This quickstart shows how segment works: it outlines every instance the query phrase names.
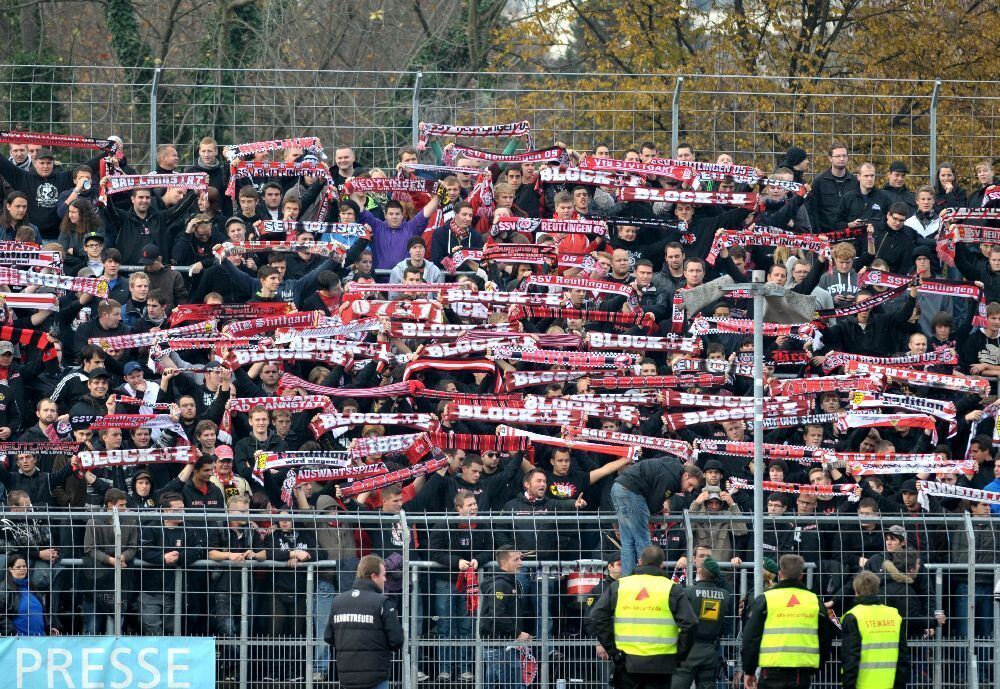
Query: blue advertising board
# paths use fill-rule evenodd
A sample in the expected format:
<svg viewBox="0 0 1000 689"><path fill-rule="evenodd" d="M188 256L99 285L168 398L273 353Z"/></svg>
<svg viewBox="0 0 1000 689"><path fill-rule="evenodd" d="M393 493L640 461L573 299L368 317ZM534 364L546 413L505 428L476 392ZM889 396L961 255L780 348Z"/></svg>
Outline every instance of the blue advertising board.
<svg viewBox="0 0 1000 689"><path fill-rule="evenodd" d="M0 637L0 667L11 674L3 685L18 689L199 689L215 686L215 642L213 638L179 637L57 636L53 637Z"/></svg>

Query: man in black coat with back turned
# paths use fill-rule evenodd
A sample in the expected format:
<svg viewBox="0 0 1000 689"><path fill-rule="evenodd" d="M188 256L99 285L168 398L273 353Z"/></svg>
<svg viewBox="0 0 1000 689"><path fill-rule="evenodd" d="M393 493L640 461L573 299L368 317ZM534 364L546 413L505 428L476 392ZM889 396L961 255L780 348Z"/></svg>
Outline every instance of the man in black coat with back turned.
<svg viewBox="0 0 1000 689"><path fill-rule="evenodd" d="M330 615L323 638L333 647L340 686L346 689L387 689L393 654L403 647L404 633L393 600L382 593L386 577L385 561L375 555L367 555L359 562L356 579L351 590L337 595L332 604Z"/></svg>

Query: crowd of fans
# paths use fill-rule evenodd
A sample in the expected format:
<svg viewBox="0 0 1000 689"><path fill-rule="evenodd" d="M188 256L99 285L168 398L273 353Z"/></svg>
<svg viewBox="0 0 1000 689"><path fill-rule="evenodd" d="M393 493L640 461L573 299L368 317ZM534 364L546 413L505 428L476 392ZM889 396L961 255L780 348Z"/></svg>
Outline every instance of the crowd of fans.
<svg viewBox="0 0 1000 689"><path fill-rule="evenodd" d="M796 422L767 428L766 443L807 450L804 455L767 453L768 516L857 514L853 528L812 521L768 522L764 537L768 558L796 552L815 565L814 589L835 612L850 608L849 578L863 569L878 573L914 637L967 633L966 596L975 595L977 634L991 635L993 575L977 574L975 591L956 578L949 614L933 605L926 564L969 561L965 520L926 522L924 516L972 514L977 564L997 562L996 501L922 495L920 480L1000 492L1000 469L994 460L996 380L1000 373L1000 244L955 241L952 257L939 249L950 228L946 209L991 207L995 173L987 160L966 171L942 162L933 185L909 186L904 162L879 170L838 143L812 155L797 147L758 177L789 183L774 185L725 174L693 184L720 194L760 191L751 205L624 200L615 187L546 180L546 166L575 167L583 154L567 149L561 162L516 162L517 138L505 150L513 162L484 162L431 140L434 157L403 147L396 170L363 169L350 148L337 148L329 168L322 153L303 148L258 154L254 160L313 164L329 173L238 179L228 195L231 168L214 139L204 139L190 162L168 144L156 150L155 174L208 173L207 191L165 187L102 196L101 155L78 166L39 146L13 145L0 163L4 192L0 237L9 250L59 253L56 268L2 258L0 265L36 273L101 278L108 296L13 281L0 291L0 445L8 455L0 477L8 512L1 522L12 590L29 567L32 586L56 592L45 603L53 620L18 633L103 631L115 569L128 568L130 630L148 634L174 633L174 578L185 570L192 603L184 612L185 631L235 636L240 624L238 569L187 569L195 560L277 562L268 578L255 578L254 632L301 636L306 628L304 563L337 560L341 567L318 571L319 620L363 553L375 552L387 559L387 594L400 594L403 542L397 514L416 515L412 551L444 568L426 581L440 638L469 638L472 624L456 583L494 559L496 548L515 549L529 561L599 559L630 572L643 539L574 521L573 514L622 512L615 485L643 495L652 518L639 526L683 569L688 547L709 548L717 561L737 566L752 559L746 520L753 496L752 460L729 444L752 440L745 417L681 423L671 416L694 408L670 393L712 396L719 408L752 394L751 332L724 325L752 317L750 298L737 292L685 310L678 299L724 275L746 284L753 269L824 309L848 309L807 337L794 329L765 336L765 383L773 393L783 380L828 379L844 372L844 354L901 359L941 352L941 361L908 368L958 378L985 378L989 386L959 389L885 377L876 393L934 400L952 411L925 424L850 425L856 378L794 396L807 401ZM266 331L243 343L171 334L172 314L190 304L244 305L243 315L217 325L274 315L283 301L291 312L320 312L312 327L336 327L376 317L378 327L313 338L315 357L237 358L237 351L308 351L301 340ZM288 480L289 464L260 471L258 453L351 456L355 467L385 463L366 479L419 462L386 440L426 430L448 459L444 466L390 485L354 492L345 481ZM77 443L81 452L194 447L186 462L132 462L89 467L61 443ZM871 462L920 454L943 466L971 459L965 471L856 471L836 453L867 453ZM726 230L759 235L765 227L830 240L831 252L749 243L713 246ZM615 155L599 142L589 156L650 165L669 157L679 166L707 159L684 143L668 155L648 142ZM320 409L236 404L241 398L307 398L316 386L337 389L324 412L342 420L332 428L313 423ZM586 596L553 602L553 635L586 636ZM227 250L254 241L287 241L265 232L264 220L298 223L288 251ZM620 443L602 444L616 433L679 442L698 453L666 452L644 444L639 460ZM602 221L606 232L549 232L504 218ZM309 248L329 241L310 222L325 214L334 235L353 223L368 229L328 254ZM437 180L432 191L352 191L353 180ZM980 288L982 301L920 290L931 277ZM33 519L30 509L107 510L107 516L61 522ZM450 649L439 672L470 680L468 649ZM339 526L337 515L353 511L380 514L380 529ZM195 520L205 509L258 515L206 528ZM2 294L57 295L55 309L25 307ZM163 423L99 424L108 414L156 414ZM120 557L114 551L113 507L142 517L123 525ZM689 190L693 183L647 174L642 184L657 190ZM559 440L573 424L601 433L552 445L522 430ZM880 298L893 284L869 279L872 274L914 276L888 300ZM690 544L681 517L684 511L720 517L696 524ZM490 513L488 523L436 523L435 513L473 518ZM503 297L558 294L543 308ZM318 528L295 519L307 511L331 514ZM540 584L528 570L517 575L536 602ZM67 557L82 557L83 565L54 583ZM115 173L135 174L122 143ZM563 528L532 521L541 515L567 515ZM392 394L370 392L406 380L412 387ZM534 281L541 275L589 281L558 284ZM117 337L166 332L162 339L128 341ZM447 297L452 288L498 298ZM351 346L349 360L321 356ZM727 170L733 159L722 153L712 160ZM609 354L601 364L577 354ZM356 287L389 282L392 290ZM850 309L873 298L875 309Z"/></svg>

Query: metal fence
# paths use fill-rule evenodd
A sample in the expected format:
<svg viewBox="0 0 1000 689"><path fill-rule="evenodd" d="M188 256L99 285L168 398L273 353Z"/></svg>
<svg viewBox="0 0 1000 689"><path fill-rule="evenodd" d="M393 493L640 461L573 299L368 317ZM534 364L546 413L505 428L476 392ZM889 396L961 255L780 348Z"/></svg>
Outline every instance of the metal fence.
<svg viewBox="0 0 1000 689"><path fill-rule="evenodd" d="M706 157L725 152L739 161L774 166L792 143L808 150L819 170L826 166L825 151L833 141L843 141L857 160L870 158L884 167L892 160L905 160L914 174L926 180L938 160L956 163L960 178L972 181L974 161L999 156L1000 82L852 79L817 79L727 75L659 75L396 72L363 72L292 70L237 70L44 65L0 67L0 116L6 125L34 131L122 136L133 163L148 167L150 146L158 142L178 144L183 162L194 161L198 141L206 135L228 144L306 134L320 136L327 147L346 144L358 149L360 165L394 165L399 147L414 142L417 121L479 124L529 119L541 145L558 139L582 151L604 142L617 154L648 139L664 150L680 141L689 141Z"/></svg>
<svg viewBox="0 0 1000 689"><path fill-rule="evenodd" d="M7 563L14 552L29 552L32 580L63 633L216 636L220 686L333 686L329 649L322 637L335 592L349 590L358 560L357 542L385 556L389 575L386 591L397 600L407 640L393 671L394 682L403 687L497 686L491 669L510 652L511 641L486 637L481 598L455 587L466 560L478 559L478 587L495 574L494 549L512 543L524 551L524 565L517 575L519 591L534 613L525 625L533 638L518 643L538 661L532 687L606 687L611 664L599 656L588 612L610 581L606 560L615 538L615 518L608 514L451 516L408 513L279 513L267 511L228 515L145 510L118 512L9 511L0 515L0 534ZM998 534L994 520L957 514L919 518L890 515L864 520L855 515L770 517L764 521L769 556L797 551L807 562L807 584L841 616L851 606L850 580L861 567L859 556L883 577L886 598L907 611L912 687L992 687L1000 666L993 639L1000 638L1000 576L996 548L980 549ZM722 672L728 680L740 675L739 637L754 578L743 539L750 518L734 514L693 514L687 511L653 518L652 538L664 546L676 577L694 581L695 547L710 546L723 567L723 578L733 593L720 650ZM882 536L894 524L904 525L919 557L897 555ZM823 667L814 686L839 687L835 647L832 661ZM293 548L301 548L309 556L290 566Z"/></svg>

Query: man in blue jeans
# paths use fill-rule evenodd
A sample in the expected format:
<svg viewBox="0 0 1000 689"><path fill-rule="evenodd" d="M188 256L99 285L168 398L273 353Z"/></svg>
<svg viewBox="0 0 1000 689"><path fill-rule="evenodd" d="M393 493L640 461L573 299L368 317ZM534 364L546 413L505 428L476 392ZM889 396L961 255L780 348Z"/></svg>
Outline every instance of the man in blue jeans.
<svg viewBox="0 0 1000 689"><path fill-rule="evenodd" d="M612 487L610 494L619 523L622 548L622 575L627 576L633 573L639 555L651 542L649 527L650 515L661 510L665 500L675 493L689 494L704 482L703 472L695 465L682 465L675 457L659 457L644 460L633 465L620 474Z"/></svg>

